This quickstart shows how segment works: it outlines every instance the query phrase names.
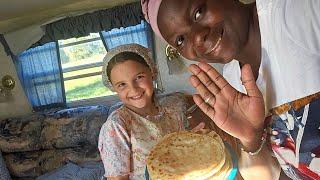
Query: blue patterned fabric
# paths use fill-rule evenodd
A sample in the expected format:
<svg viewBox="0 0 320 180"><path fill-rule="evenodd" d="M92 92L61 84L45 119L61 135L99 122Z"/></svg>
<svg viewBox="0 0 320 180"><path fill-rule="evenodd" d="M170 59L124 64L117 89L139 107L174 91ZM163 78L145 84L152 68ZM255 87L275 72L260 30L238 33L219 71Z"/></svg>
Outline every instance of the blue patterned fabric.
<svg viewBox="0 0 320 180"><path fill-rule="evenodd" d="M65 163L67 159L74 162L101 161L97 147L98 141L98 137L101 126L106 121L109 108L105 106L89 106L85 107L73 108L52 112L48 114L42 113L37 113L23 117L4 119L0 121L0 149L5 153L4 158L8 167L10 167L10 172L12 177L25 178L34 178L59 167ZM97 177L98 170L88 167L82 170L83 175L81 177L90 176ZM0 177L6 175L0 167ZM102 171L101 176L105 173Z"/></svg>
<svg viewBox="0 0 320 180"><path fill-rule="evenodd" d="M3 159L1 151L0 152L0 180L10 180L11 178L9 172Z"/></svg>
<svg viewBox="0 0 320 180"><path fill-rule="evenodd" d="M108 112L108 116L114 111L122 106L124 104L121 102L119 102L115 104L110 107Z"/></svg>
<svg viewBox="0 0 320 180"><path fill-rule="evenodd" d="M90 112L99 111L103 114L105 115L108 114L109 108L106 106L86 106L82 107L70 108L67 109L59 110L49 114L49 116L51 116L58 119L59 118L69 118L77 116ZM106 116L105 118L107 118Z"/></svg>
<svg viewBox="0 0 320 180"><path fill-rule="evenodd" d="M104 173L104 169L101 161L99 162L88 162L82 165L77 165L73 163L69 162L69 163L53 171L43 175L37 178L36 180L99 180L101 176L102 177Z"/></svg>
<svg viewBox="0 0 320 180"><path fill-rule="evenodd" d="M122 45L133 43L139 44L143 46L148 48L152 48L152 38L151 31L149 25L145 21L141 21L141 23L137 25L123 28L116 28L109 31L103 31L101 32L103 36L102 40L105 42L106 48L108 50L116 47Z"/></svg>

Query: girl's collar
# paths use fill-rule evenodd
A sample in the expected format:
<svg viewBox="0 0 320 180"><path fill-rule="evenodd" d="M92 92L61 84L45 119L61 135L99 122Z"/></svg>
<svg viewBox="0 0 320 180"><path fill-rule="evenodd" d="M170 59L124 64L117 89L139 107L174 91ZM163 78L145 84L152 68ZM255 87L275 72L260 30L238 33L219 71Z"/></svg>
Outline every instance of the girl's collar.
<svg viewBox="0 0 320 180"><path fill-rule="evenodd" d="M158 113L155 115L143 115L136 112L131 109L125 105L124 104L125 109L126 109L131 113L135 115L141 116L142 117L148 120L160 120L163 115L165 114L165 110L160 104L157 96L155 94L153 102L155 106L158 110Z"/></svg>

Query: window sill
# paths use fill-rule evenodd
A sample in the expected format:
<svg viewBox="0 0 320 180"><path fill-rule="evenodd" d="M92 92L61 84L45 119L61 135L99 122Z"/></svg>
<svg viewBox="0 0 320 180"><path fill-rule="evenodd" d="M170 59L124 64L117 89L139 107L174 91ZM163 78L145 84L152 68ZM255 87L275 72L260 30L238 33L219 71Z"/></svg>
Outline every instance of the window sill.
<svg viewBox="0 0 320 180"><path fill-rule="evenodd" d="M94 98L80 100L69 102L67 103L67 107L78 107L83 106L98 105L102 105L111 106L120 101L117 95L113 95L109 96L105 96Z"/></svg>

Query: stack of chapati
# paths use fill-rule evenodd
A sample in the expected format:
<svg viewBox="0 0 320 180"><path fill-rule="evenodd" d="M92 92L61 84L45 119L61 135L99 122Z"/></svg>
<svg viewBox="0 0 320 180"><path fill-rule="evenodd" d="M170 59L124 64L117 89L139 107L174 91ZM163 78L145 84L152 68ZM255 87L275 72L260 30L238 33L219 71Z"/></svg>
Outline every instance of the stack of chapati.
<svg viewBox="0 0 320 180"><path fill-rule="evenodd" d="M196 132L187 132L189 131L178 132L166 135L153 149L148 157L147 162L148 171L151 179L156 180L172 179L177 180L181 179L185 180L212 179L226 179L228 176L232 168L232 159L222 140L219 135L212 131L203 130Z"/></svg>

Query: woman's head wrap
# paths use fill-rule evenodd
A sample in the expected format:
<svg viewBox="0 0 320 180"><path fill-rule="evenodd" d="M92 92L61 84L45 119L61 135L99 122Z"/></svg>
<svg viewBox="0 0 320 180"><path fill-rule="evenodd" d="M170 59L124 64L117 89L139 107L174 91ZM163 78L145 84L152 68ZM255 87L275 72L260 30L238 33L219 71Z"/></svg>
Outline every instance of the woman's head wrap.
<svg viewBox="0 0 320 180"><path fill-rule="evenodd" d="M151 27L155 33L157 35L164 40L165 40L161 34L159 29L157 20L159 8L160 8L160 3L161 5L162 0L141 0L142 11L146 20L151 26Z"/></svg>

